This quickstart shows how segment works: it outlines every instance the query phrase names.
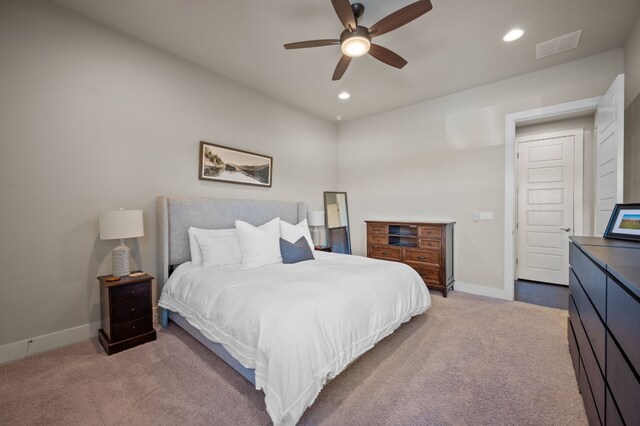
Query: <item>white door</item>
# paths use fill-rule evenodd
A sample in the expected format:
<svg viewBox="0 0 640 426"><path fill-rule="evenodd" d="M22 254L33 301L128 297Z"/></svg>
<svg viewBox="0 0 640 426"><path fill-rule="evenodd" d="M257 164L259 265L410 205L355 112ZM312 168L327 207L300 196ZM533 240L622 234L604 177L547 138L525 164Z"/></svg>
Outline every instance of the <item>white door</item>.
<svg viewBox="0 0 640 426"><path fill-rule="evenodd" d="M521 279L559 284L568 285L568 237L574 234L576 224L581 231L582 223L582 158L583 130L569 131L518 139L518 193L517 248L517 277Z"/></svg>
<svg viewBox="0 0 640 426"><path fill-rule="evenodd" d="M594 232L595 236L602 236L606 228L615 204L623 202L624 124L624 75L619 75L603 97L598 106L596 114L596 192L595 197Z"/></svg>

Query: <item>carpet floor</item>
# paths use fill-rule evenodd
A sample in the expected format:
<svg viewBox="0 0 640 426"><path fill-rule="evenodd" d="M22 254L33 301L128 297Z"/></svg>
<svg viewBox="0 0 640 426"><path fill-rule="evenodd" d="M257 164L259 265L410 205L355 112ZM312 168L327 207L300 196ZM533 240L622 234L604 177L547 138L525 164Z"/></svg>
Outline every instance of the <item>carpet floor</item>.
<svg viewBox="0 0 640 426"><path fill-rule="evenodd" d="M587 421L568 352L566 333L566 311L454 292L446 300L432 292L433 306L427 313L411 320L377 345L326 386L300 421L302 425L586 425ZM158 340L111 356L106 356L96 338L0 366L0 424L165 425L269 425L270 421L265 409L263 394L179 327L172 323L168 329L158 329Z"/></svg>

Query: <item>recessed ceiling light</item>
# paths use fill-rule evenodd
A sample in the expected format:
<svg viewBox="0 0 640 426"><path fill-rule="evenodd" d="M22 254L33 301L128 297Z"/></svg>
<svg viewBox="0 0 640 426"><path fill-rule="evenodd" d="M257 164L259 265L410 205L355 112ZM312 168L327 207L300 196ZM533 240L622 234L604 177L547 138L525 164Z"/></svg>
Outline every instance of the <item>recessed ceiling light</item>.
<svg viewBox="0 0 640 426"><path fill-rule="evenodd" d="M503 37L503 41L507 42L511 42L516 40L520 38L524 33L524 31L516 28L511 30Z"/></svg>
<svg viewBox="0 0 640 426"><path fill-rule="evenodd" d="M347 92L342 92L337 96L342 100L346 100L350 98L352 96Z"/></svg>
<svg viewBox="0 0 640 426"><path fill-rule="evenodd" d="M336 115L336 119L337 121L341 121L343 120L343 116L341 115Z"/></svg>

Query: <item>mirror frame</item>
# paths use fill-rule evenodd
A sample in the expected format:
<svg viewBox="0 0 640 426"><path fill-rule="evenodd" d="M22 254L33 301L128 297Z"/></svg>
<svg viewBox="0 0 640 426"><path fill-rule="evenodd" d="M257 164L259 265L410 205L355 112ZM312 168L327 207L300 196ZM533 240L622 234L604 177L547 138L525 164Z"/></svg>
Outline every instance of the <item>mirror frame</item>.
<svg viewBox="0 0 640 426"><path fill-rule="evenodd" d="M328 245L332 245L329 224L328 220L327 197L328 194L337 195L344 195L345 200L346 216L347 223L346 226L346 237L347 252L344 254L352 254L351 238L349 213L347 192L343 191L323 191L323 201L325 218L326 244Z"/></svg>

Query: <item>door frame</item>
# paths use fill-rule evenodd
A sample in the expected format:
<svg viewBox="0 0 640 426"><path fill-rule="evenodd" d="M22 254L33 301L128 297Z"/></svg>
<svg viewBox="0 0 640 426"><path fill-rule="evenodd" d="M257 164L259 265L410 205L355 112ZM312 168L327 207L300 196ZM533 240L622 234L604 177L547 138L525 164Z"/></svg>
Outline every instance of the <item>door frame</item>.
<svg viewBox="0 0 640 426"><path fill-rule="evenodd" d="M502 299L514 300L515 284L515 258L516 250L515 239L516 205L517 200L516 193L516 124L531 123L543 119L561 119L588 113L595 113L602 96L599 96L576 101L509 114L505 115L505 178L504 211L504 281Z"/></svg>
<svg viewBox="0 0 640 426"><path fill-rule="evenodd" d="M570 136L574 137L574 169L573 181L574 185L573 210L573 236L579 236L584 235L584 173L584 129L574 129L552 132L539 133L534 135L515 137L516 154L515 171L516 193L516 229L515 236L516 258L517 260L518 229L517 223L518 215L518 201L517 196L520 184L519 179L519 168L518 155L520 151L520 143L533 142L538 141L555 139ZM514 279L517 274L517 266L514 271ZM562 116L557 119L563 119Z"/></svg>

